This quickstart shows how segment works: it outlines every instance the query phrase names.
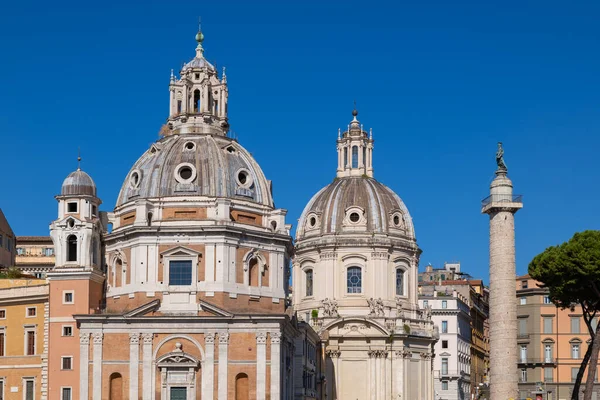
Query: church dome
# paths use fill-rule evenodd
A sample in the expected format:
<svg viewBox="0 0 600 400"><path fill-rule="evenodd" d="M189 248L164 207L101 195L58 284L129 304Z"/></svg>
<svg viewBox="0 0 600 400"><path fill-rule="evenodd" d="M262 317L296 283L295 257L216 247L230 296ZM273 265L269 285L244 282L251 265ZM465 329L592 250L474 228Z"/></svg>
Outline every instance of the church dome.
<svg viewBox="0 0 600 400"><path fill-rule="evenodd" d="M336 235L348 233L353 234L363 232L371 234L376 233L415 239L414 227L408 210L399 196L386 186L372 178L359 176L338 178L314 195L305 208L300 218L295 239L300 240L306 237L322 235Z"/></svg>
<svg viewBox="0 0 600 400"><path fill-rule="evenodd" d="M90 176L84 172L79 169L69 174L63 182L61 189L61 196L69 196L73 195L77 196L82 195L87 195L96 197L96 186L94 182Z"/></svg>
<svg viewBox="0 0 600 400"><path fill-rule="evenodd" d="M248 201L271 207L273 203L269 182L265 177L260 167L250 154L237 142L224 136L186 134L166 136L151 146L134 164L123 184L117 202L117 207L130 201L142 198L152 198L178 196L200 196L230 198Z"/></svg>

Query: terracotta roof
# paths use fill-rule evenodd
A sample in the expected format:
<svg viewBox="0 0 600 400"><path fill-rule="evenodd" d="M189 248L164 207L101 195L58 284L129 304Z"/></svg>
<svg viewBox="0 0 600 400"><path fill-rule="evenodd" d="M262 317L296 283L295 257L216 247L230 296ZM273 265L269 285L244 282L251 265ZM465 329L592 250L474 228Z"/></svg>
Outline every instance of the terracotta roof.
<svg viewBox="0 0 600 400"><path fill-rule="evenodd" d="M18 236L16 237L17 241L17 245L27 242L48 242L52 243L52 240L50 236Z"/></svg>

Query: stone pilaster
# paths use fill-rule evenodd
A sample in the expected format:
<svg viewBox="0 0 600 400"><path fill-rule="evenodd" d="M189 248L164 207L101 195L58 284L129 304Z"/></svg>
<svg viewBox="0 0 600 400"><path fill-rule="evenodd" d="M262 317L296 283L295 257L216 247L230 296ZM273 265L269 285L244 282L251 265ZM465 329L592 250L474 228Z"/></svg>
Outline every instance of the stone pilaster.
<svg viewBox="0 0 600 400"><path fill-rule="evenodd" d="M270 393L271 399L279 399L281 396L281 378L280 374L281 358L280 348L281 344L281 332L270 332L271 344L271 362Z"/></svg>
<svg viewBox="0 0 600 400"><path fill-rule="evenodd" d="M218 332L219 345L218 368L218 400L227 400L228 392L228 348L229 332Z"/></svg>
<svg viewBox="0 0 600 400"><path fill-rule="evenodd" d="M143 333L142 336L143 343L142 348L142 376L143 388L149 388L153 387L152 377L152 373L153 369L152 361L153 333ZM152 390L142 390L142 400L152 400Z"/></svg>
<svg viewBox="0 0 600 400"><path fill-rule="evenodd" d="M205 362L202 368L202 399L214 399L214 348L215 332L209 332L205 334Z"/></svg>
<svg viewBox="0 0 600 400"><path fill-rule="evenodd" d="M129 366L129 399L138 399L139 366L139 350L140 334L136 332L136 333L129 333L130 343L130 347L129 351L130 355Z"/></svg>
<svg viewBox="0 0 600 400"><path fill-rule="evenodd" d="M89 354L90 334L86 332L81 332L80 335L79 366L80 364L80 380L79 384L80 388L79 391L81 399L89 399Z"/></svg>
<svg viewBox="0 0 600 400"><path fill-rule="evenodd" d="M258 400L265 400L266 396L266 348L267 332L256 332L257 348L257 366L256 399Z"/></svg>
<svg viewBox="0 0 600 400"><path fill-rule="evenodd" d="M92 393L92 400L102 400L102 369L103 355L102 351L103 341L103 332L97 332L93 334L93 370Z"/></svg>
<svg viewBox="0 0 600 400"><path fill-rule="evenodd" d="M49 337L49 302L44 302L44 328L43 351L41 357L42 370L41 371L41 389L40 387L41 395L40 400L47 400L48 396L48 357L49 343L48 344Z"/></svg>

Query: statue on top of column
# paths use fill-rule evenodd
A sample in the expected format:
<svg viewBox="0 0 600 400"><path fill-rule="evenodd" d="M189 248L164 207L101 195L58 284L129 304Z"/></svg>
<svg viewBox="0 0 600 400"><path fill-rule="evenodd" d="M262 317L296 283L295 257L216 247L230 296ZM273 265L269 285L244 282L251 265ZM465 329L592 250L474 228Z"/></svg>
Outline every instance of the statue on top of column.
<svg viewBox="0 0 600 400"><path fill-rule="evenodd" d="M504 155L503 147L502 146L502 142L498 142L498 148L496 154L496 160L498 168L498 171L507 171L507 167L504 161L503 155Z"/></svg>

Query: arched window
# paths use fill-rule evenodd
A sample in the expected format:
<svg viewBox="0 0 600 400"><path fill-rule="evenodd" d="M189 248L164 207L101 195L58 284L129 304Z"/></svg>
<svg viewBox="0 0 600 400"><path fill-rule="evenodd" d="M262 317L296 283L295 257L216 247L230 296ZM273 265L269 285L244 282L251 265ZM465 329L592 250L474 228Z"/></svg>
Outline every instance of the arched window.
<svg viewBox="0 0 600 400"><path fill-rule="evenodd" d="M258 261L256 258L252 258L249 262L249 282L250 286L253 286L258 287L259 285L259 268Z"/></svg>
<svg viewBox="0 0 600 400"><path fill-rule="evenodd" d="M362 293L362 271L360 267L349 267L347 270L347 293Z"/></svg>
<svg viewBox="0 0 600 400"><path fill-rule="evenodd" d="M344 147L343 164L343 166L345 169L348 163L348 154L347 147Z"/></svg>
<svg viewBox="0 0 600 400"><path fill-rule="evenodd" d="M399 296L404 296L404 270L397 268L396 271L396 295Z"/></svg>
<svg viewBox="0 0 600 400"><path fill-rule="evenodd" d="M121 374L117 373L110 374L109 400L123 400L123 380Z"/></svg>
<svg viewBox="0 0 600 400"><path fill-rule="evenodd" d="M69 235L67 238L67 261L70 262L76 262L77 260L77 237L74 235Z"/></svg>
<svg viewBox="0 0 600 400"><path fill-rule="evenodd" d="M241 373L236 376L235 385L235 400L249 400L249 388L248 375L244 373Z"/></svg>
<svg viewBox="0 0 600 400"><path fill-rule="evenodd" d="M199 91L198 89L194 91L194 112L200 112L200 107L201 103L200 96L200 89Z"/></svg>
<svg viewBox="0 0 600 400"><path fill-rule="evenodd" d="M313 271L312 269L308 269L305 273L306 285L306 296L312 296L313 294Z"/></svg>
<svg viewBox="0 0 600 400"><path fill-rule="evenodd" d="M358 146L353 146L352 149L352 168L358 168Z"/></svg>
<svg viewBox="0 0 600 400"><path fill-rule="evenodd" d="M363 166L367 166L366 149L366 147L364 147L363 146L362 151L363 149L362 154L363 152L362 156Z"/></svg>

